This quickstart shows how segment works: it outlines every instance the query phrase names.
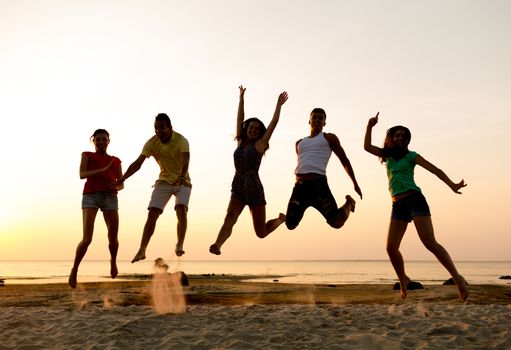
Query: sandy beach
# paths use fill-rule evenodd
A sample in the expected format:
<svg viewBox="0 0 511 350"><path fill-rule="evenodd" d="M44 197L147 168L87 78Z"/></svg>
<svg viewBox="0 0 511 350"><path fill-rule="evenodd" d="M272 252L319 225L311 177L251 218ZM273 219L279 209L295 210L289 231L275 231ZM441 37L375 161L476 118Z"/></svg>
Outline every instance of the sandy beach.
<svg viewBox="0 0 511 350"><path fill-rule="evenodd" d="M471 349L511 349L511 286L495 285L471 285L469 302L463 303L459 300L454 286L426 285L423 290L410 291L404 303L390 285L315 285L249 282L243 282L243 276L189 276L189 286L182 288L149 280L90 283L80 283L75 291L66 284L23 285L8 285L0 288L0 349L151 349L156 348L197 349L443 349L448 348Z"/></svg>

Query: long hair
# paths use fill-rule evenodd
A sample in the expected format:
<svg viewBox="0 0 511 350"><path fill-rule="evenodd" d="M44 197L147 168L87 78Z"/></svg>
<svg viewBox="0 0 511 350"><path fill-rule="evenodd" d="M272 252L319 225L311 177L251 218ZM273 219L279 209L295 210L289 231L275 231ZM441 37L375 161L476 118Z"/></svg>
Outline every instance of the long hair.
<svg viewBox="0 0 511 350"><path fill-rule="evenodd" d="M257 118L249 118L244 121L241 128L241 133L236 138L236 139L240 144L241 145L245 145L247 141L247 131L249 126L251 122L255 122L259 124L259 134L257 138L257 140L261 139L263 137L267 130L263 122ZM265 151L269 148L269 144L265 149Z"/></svg>
<svg viewBox="0 0 511 350"><path fill-rule="evenodd" d="M383 152L382 157L379 158L382 163L387 161L387 159L391 157L398 160L404 157L409 152L408 147L411 140L411 133L409 129L401 125L397 125L387 130L386 135L383 146ZM395 133L400 130L404 131L404 135L405 139L403 147L395 146L393 141Z"/></svg>

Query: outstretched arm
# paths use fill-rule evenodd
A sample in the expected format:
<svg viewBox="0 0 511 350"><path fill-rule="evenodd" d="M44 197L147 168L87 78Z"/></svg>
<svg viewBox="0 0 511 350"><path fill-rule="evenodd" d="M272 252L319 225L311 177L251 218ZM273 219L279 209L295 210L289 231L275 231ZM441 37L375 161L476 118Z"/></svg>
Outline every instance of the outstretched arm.
<svg viewBox="0 0 511 350"><path fill-rule="evenodd" d="M128 168L124 174L119 179L116 184L116 186L119 186L123 184L126 179L127 179L138 171L141 167L146 158L144 155L140 155Z"/></svg>
<svg viewBox="0 0 511 350"><path fill-rule="evenodd" d="M238 140L241 136L242 126L245 116L244 109L244 95L246 88L244 88L241 84L239 87L239 101L237 114L236 133L236 137Z"/></svg>
<svg viewBox="0 0 511 350"><path fill-rule="evenodd" d="M362 193L355 176L352 166L343 149L338 138L335 134L329 133L325 133L325 137L327 140L332 150L336 155L339 159L345 170L352 181L353 182L355 191L359 194L360 198L362 198Z"/></svg>
<svg viewBox="0 0 511 350"><path fill-rule="evenodd" d="M364 150L376 156L381 157L383 153L382 149L376 146L372 145L372 129L378 122L378 120L379 112L378 112L375 117L370 118L367 125L365 134L364 143Z"/></svg>
<svg viewBox="0 0 511 350"><path fill-rule="evenodd" d="M287 101L288 97L288 93L284 91L279 95L273 117L265 133L261 139L256 142L255 146L258 152L263 153L267 146L274 130L279 120L282 105Z"/></svg>
<svg viewBox="0 0 511 350"><path fill-rule="evenodd" d="M424 168L434 174L446 184L456 193L461 194L460 189L467 185L463 179L458 183L454 183L445 173L444 171L438 168L418 154L416 158L416 163Z"/></svg>

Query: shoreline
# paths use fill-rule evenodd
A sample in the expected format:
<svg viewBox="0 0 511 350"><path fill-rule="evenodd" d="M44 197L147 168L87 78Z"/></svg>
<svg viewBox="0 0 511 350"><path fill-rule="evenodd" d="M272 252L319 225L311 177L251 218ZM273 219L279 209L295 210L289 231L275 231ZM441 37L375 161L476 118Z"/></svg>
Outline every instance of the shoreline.
<svg viewBox="0 0 511 350"><path fill-rule="evenodd" d="M208 276L188 275L189 286L183 287L184 298L188 305L207 304L232 305L261 304L379 304L387 305L403 303L392 284L300 284L276 282L255 282L254 276L212 275ZM13 306L51 306L72 304L75 297L79 295L97 303L107 298L111 304L120 306L137 305L151 305L152 293L152 283L150 274L138 280L124 280L100 282L78 282L77 288L73 290L67 283L27 284L6 284L0 288L0 307ZM458 299L456 286L432 285L424 285L424 289L409 290L407 299L403 302L429 302L437 304L464 304ZM511 285L469 285L470 295L467 304L485 305L492 304L507 305L511 304Z"/></svg>

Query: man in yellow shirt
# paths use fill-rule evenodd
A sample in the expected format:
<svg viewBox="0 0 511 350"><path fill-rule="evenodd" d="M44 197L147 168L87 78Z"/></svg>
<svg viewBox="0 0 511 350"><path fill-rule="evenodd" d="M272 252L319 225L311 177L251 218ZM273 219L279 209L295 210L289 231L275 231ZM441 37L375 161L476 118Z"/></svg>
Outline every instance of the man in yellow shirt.
<svg viewBox="0 0 511 350"><path fill-rule="evenodd" d="M175 209L178 221L177 230L177 242L175 250L176 255L180 256L184 254L183 246L186 233L188 204L191 192L191 184L188 171L190 156L188 140L177 132L173 131L170 119L167 114L161 113L155 117L154 127L156 135L152 137L146 142L140 155L128 168L119 181L121 183L138 171L147 157L153 156L160 167L160 174L154 188L148 208L148 216L144 228L139 250L133 259L132 263L145 259L145 251L156 226L156 222L173 194L175 198Z"/></svg>

